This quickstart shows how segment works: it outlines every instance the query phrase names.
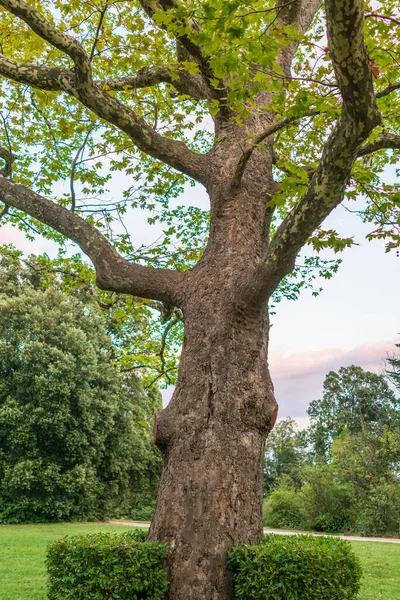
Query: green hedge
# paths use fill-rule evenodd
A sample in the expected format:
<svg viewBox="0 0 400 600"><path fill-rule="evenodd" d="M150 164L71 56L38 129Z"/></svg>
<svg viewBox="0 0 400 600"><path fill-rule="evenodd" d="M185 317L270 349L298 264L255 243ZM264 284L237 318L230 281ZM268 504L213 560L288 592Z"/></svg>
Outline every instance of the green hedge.
<svg viewBox="0 0 400 600"><path fill-rule="evenodd" d="M307 535L285 536L271 534L266 536L261 544L249 546L245 545L234 548L228 558L228 567L232 571L235 591L234 600L352 600L356 598L359 590L362 571L358 560L352 551L349 542L335 538L315 537Z"/></svg>
<svg viewBox="0 0 400 600"><path fill-rule="evenodd" d="M121 600L162 600L169 585L161 562L167 558L167 550L165 544L145 541L146 532L140 530L121 534L107 534L101 533L92 535L68 537L60 539L49 547L46 561L49 577L48 600L104 600L109 598Z"/></svg>

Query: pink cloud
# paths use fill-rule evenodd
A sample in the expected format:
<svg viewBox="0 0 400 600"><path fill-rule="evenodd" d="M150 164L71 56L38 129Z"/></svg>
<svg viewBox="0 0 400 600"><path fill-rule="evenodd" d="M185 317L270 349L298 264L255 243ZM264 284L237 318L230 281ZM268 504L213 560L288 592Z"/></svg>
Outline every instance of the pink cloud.
<svg viewBox="0 0 400 600"><path fill-rule="evenodd" d="M29 253L31 249L25 237L24 233L8 224L0 227L0 244L12 244L25 253Z"/></svg>
<svg viewBox="0 0 400 600"><path fill-rule="evenodd" d="M384 366L384 358L394 350L394 344L400 340L389 340L371 344L364 344L349 350L336 348L302 353L288 353L280 354L272 353L270 357L270 370L275 389L275 395L280 406L279 415L282 419L287 416L298 417L305 417L307 407L311 401L320 398L322 391L322 385L326 375L329 371L334 370L354 364L360 366L364 369L376 372L382 371Z"/></svg>

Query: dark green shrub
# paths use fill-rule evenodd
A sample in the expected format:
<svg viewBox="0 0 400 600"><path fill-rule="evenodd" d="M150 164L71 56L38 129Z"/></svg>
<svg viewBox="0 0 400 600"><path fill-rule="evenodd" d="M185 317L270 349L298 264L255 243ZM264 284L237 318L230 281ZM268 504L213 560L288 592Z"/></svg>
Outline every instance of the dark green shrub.
<svg viewBox="0 0 400 600"><path fill-rule="evenodd" d="M167 549L165 544L138 540L143 538L143 533L135 531L114 535L101 533L92 535L68 537L58 540L49 547L46 561L49 577L48 600L103 600L107 599L132 600L162 600L169 585L161 562L167 558Z"/></svg>
<svg viewBox="0 0 400 600"><path fill-rule="evenodd" d="M285 487L279 487L271 493L268 499L264 501L263 508L263 521L265 526L280 528L295 528L302 525L302 501L300 496L296 490Z"/></svg>
<svg viewBox="0 0 400 600"><path fill-rule="evenodd" d="M235 600L352 600L356 598L359 590L362 571L358 560L352 551L349 542L335 538L315 537L304 535L289 536L267 535L261 544L249 546L244 545L234 548L228 558L228 566L233 574Z"/></svg>
<svg viewBox="0 0 400 600"><path fill-rule="evenodd" d="M331 515L327 515L318 517L310 523L306 523L307 529L311 529L312 531L329 533L332 534L339 534L344 532L348 527L348 521L339 516Z"/></svg>
<svg viewBox="0 0 400 600"><path fill-rule="evenodd" d="M135 528L130 532L129 532L131 536L135 541L140 542L145 542L149 541L148 538L148 529L146 528Z"/></svg>
<svg viewBox="0 0 400 600"><path fill-rule="evenodd" d="M150 505L147 505L143 506L138 506L132 509L131 514L131 518L136 521L140 521L149 522L153 519L154 510L154 506Z"/></svg>

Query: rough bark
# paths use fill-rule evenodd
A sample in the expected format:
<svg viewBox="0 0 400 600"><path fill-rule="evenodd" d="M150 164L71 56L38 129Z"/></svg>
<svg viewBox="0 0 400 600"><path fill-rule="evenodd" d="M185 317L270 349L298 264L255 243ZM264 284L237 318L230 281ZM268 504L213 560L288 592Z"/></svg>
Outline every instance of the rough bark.
<svg viewBox="0 0 400 600"><path fill-rule="evenodd" d="M230 581L226 568L227 554L233 545L260 541L262 534L262 494L264 441L271 427L276 404L267 366L267 335L264 314L245 319L240 315L201 314L197 311L188 322L178 384L171 405L159 415L155 440L163 452L164 466L155 515L150 532L150 538L167 540L170 551L168 569L171 582L170 597L174 600L226 600L231 597Z"/></svg>
<svg viewBox="0 0 400 600"><path fill-rule="evenodd" d="M155 439L163 454L164 465L155 514L150 531L150 539L163 539L169 543L168 572L171 584L169 597L174 600L226 600L232 597L230 579L226 568L227 554L233 545L260 541L262 534L262 495L264 443L276 413L276 404L267 363L268 339L268 322L265 308L254 312L236 304L233 279L223 287L216 278L206 278L206 272L195 274L190 286L196 289L185 304L185 339L180 363L178 383L171 404L156 417Z"/></svg>

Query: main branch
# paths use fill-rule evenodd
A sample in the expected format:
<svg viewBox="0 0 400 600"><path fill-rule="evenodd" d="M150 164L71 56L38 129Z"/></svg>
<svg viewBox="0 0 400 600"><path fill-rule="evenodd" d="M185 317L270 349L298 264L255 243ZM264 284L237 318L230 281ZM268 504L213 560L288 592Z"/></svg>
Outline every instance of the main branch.
<svg viewBox="0 0 400 600"><path fill-rule="evenodd" d="M7 206L12 206L30 215L34 218L51 227L78 244L82 250L92 261L96 270L97 284L100 288L120 293L124 293L174 304L179 304L184 275L178 272L132 264L118 254L110 243L100 232L77 215L21 185L0 177L0 200Z"/></svg>
<svg viewBox="0 0 400 600"><path fill-rule="evenodd" d="M168 83L181 93L186 94L195 99L208 99L208 90L200 76L192 75L181 68L173 69L167 66L150 68L144 67L134 74L128 76L94 81L94 84L102 89L117 91L135 90L159 85L161 83ZM0 54L0 74L7 78L42 90L66 92L78 97L74 73L72 70L43 66L38 66L30 64L19 63L10 58Z"/></svg>
<svg viewBox="0 0 400 600"><path fill-rule="evenodd" d="M284 220L278 229L257 271L256 282L253 288L254 301L271 294L285 275L293 269L297 254L313 232L337 205L342 201L347 183L350 177L353 164L359 154L360 148L376 125L380 124L380 115L377 109L369 63L363 36L363 0L326 0L329 47L337 79L343 99L343 110L336 126L325 146L320 163L313 176L306 192L299 202Z"/></svg>

